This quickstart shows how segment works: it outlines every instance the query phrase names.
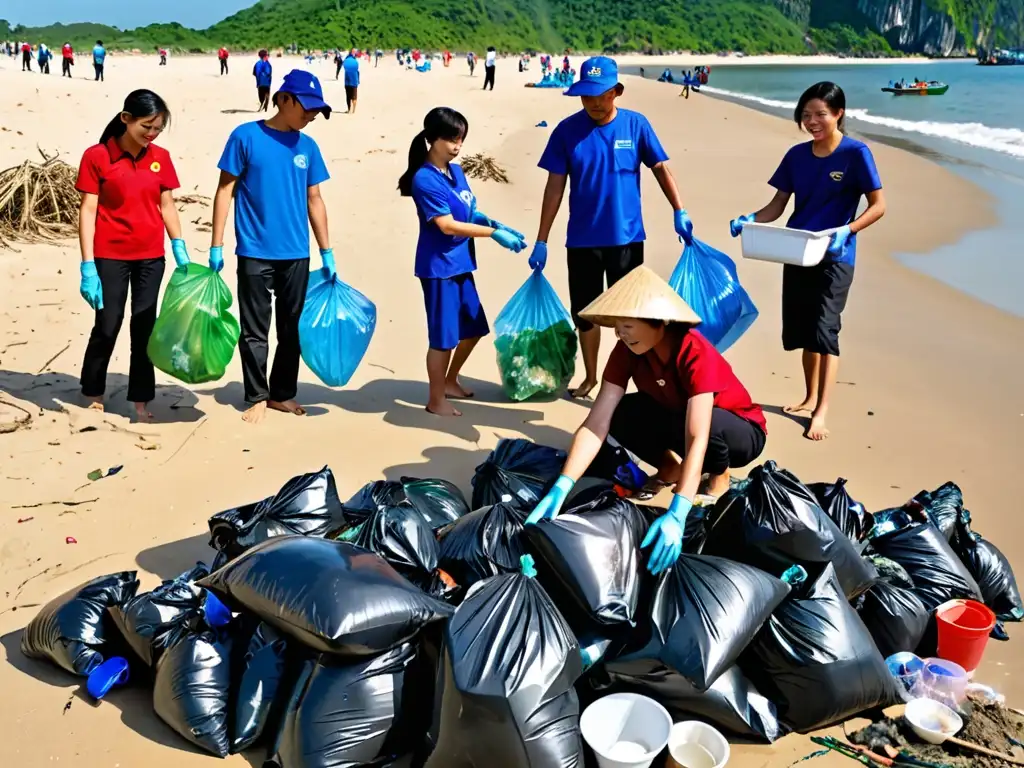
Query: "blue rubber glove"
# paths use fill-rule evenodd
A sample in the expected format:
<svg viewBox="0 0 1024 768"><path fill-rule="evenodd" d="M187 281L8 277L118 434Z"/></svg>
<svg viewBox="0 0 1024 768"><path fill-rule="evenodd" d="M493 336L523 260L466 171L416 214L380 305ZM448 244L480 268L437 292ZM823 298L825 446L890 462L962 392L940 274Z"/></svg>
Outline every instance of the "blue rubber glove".
<svg viewBox="0 0 1024 768"><path fill-rule="evenodd" d="M491 219L480 211L474 209L472 215L471 223L509 232L517 237L521 240L525 241L526 239L524 234L496 220Z"/></svg>
<svg viewBox="0 0 1024 768"><path fill-rule="evenodd" d="M674 228L681 241L688 245L692 243L693 224L686 210L684 209L675 212L674 219Z"/></svg>
<svg viewBox="0 0 1024 768"><path fill-rule="evenodd" d="M223 268L224 264L223 255L223 246L212 246L209 253L209 268L215 272L220 272Z"/></svg>
<svg viewBox="0 0 1024 768"><path fill-rule="evenodd" d="M850 227L847 225L838 229L832 236L827 251L832 254L841 255L845 250L849 240L853 234Z"/></svg>
<svg viewBox="0 0 1024 768"><path fill-rule="evenodd" d="M326 279L330 280L336 277L336 269L333 248L329 248L325 249L320 249L320 254L322 261L322 270Z"/></svg>
<svg viewBox="0 0 1024 768"><path fill-rule="evenodd" d="M500 229L495 229L490 238L503 247L515 253L519 253L525 249L526 245L525 241L516 235L509 231Z"/></svg>
<svg viewBox="0 0 1024 768"><path fill-rule="evenodd" d="M687 516L694 503L683 495L675 494L668 511L652 524L641 546L645 548L654 542L654 546L648 561L648 570L655 576L676 563L682 551Z"/></svg>
<svg viewBox="0 0 1024 768"><path fill-rule="evenodd" d="M534 524L543 519L552 519L557 516L569 493L575 485L575 481L564 475L560 475L551 490L538 504L532 513L527 518L524 524Z"/></svg>
<svg viewBox="0 0 1024 768"><path fill-rule="evenodd" d="M81 263L80 270L81 275L80 292L81 295L93 310L100 310L104 308L102 292L102 287L94 261L86 261Z"/></svg>
<svg viewBox="0 0 1024 768"><path fill-rule="evenodd" d="M180 238L176 238L171 240L172 251L173 257L176 263L177 267L183 271L187 271L187 268L190 261L187 251L186 245L184 240Z"/></svg>
<svg viewBox="0 0 1024 768"><path fill-rule="evenodd" d="M755 214L750 214L746 215L742 215L734 219L730 223L730 232L732 237L739 237L746 223L754 221Z"/></svg>
<svg viewBox="0 0 1024 768"><path fill-rule="evenodd" d="M529 260L529 266L534 270L542 270L545 268L548 256L548 247L546 242L536 242Z"/></svg>

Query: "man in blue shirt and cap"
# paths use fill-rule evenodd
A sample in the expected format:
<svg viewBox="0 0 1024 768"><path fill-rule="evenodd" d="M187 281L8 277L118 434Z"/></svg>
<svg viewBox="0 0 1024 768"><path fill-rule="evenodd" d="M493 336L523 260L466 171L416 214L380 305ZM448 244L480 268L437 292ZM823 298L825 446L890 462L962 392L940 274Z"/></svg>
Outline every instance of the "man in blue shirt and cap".
<svg viewBox="0 0 1024 768"><path fill-rule="evenodd" d="M565 95L581 97L583 110L563 120L553 132L538 165L550 173L544 193L537 241L529 263L535 269L543 269L547 259L547 240L564 195L567 182L571 181L567 246L571 311L578 330L585 368L585 380L571 392L574 397L585 397L596 387L600 329L580 318L578 313L605 291L605 278L609 287L642 263L645 235L641 213L640 164L650 167L673 210L675 231L686 243L692 238L692 224L682 205L678 189L667 164L668 158L647 119L641 114L616 107L615 101L625 90L619 82L616 61L606 57L595 57L583 62L579 81L571 86Z"/></svg>
<svg viewBox="0 0 1024 768"><path fill-rule="evenodd" d="M355 114L357 105L358 89L360 83L359 60L356 53L353 49L344 60L342 65L344 70L344 85L345 89L348 114Z"/></svg>
<svg viewBox="0 0 1024 768"><path fill-rule="evenodd" d="M319 247L325 275L335 276L334 254L330 244L326 209L318 186L330 177L316 141L302 132L320 113L328 120L331 114L318 79L306 70L292 70L272 98L277 114L266 120L246 123L233 130L218 164L221 174L214 202L210 267L217 271L223 268L224 229L231 200L235 199L235 225L238 285L237 292L241 328L240 351L246 400L251 406L242 417L252 424L261 421L268 408L301 416L306 412L295 400L300 356L299 325L309 279L309 230L311 226ZM277 347L269 380L267 376L268 338L272 316L272 294L275 300Z"/></svg>

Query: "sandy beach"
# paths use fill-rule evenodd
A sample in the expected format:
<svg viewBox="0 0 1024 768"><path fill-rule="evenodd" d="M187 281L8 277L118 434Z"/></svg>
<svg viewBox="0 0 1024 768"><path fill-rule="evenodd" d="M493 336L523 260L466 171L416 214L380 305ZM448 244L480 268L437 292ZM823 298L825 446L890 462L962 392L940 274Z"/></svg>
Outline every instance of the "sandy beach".
<svg viewBox="0 0 1024 768"><path fill-rule="evenodd" d="M241 422L242 380L237 356L222 381L189 389L158 373L157 425L132 426L124 393L128 363L127 323L120 337L108 380L108 414L81 409L76 382L93 315L78 294L78 243L0 249L0 399L30 412L31 425L0 437L0 687L7 702L0 724L0 764L25 768L41 766L187 768L216 763L193 749L154 715L147 689L125 690L94 707L71 676L19 653L21 631L40 605L72 586L103 573L138 568L145 589L211 557L206 522L212 513L272 494L291 476L331 465L343 499L371 480L406 475L447 478L467 490L474 469L502 436L518 436L566 448L586 406L565 400L511 404L501 395L492 341L483 342L465 369L479 396L461 406L464 418L442 420L424 413L426 336L421 290L412 273L417 227L413 205L394 190L425 111L441 104L461 110L472 124L464 152L488 152L507 168L511 183L473 182L482 210L534 238L545 174L535 166L552 127L580 106L557 91L523 88L538 72L517 73L514 60L500 62L495 92L482 92L483 72L472 78L461 60L425 75L406 71L386 56L377 69L363 64L358 115L318 119L310 128L334 178L323 186L340 276L377 302L377 335L349 387L328 390L303 367L298 398L310 411L305 419L272 412L258 428ZM864 235L843 334L843 358L827 443L804 440L804 425L781 412L803 394L798 357L781 351L779 267L743 261L727 222L769 201L768 179L789 145L803 140L793 123L710 98L681 99L654 82L630 78L620 105L646 113L667 149L698 236L734 257L761 318L726 356L768 416L769 440L764 454L808 482L846 477L852 493L872 510L901 504L918 491L952 479L961 485L979 531L999 545L1015 566L1024 567L1016 476L1023 417L1024 322L897 264L891 253L923 253L994 222L994 207L984 192L925 159L893 147L873 145L889 205L887 217ZM72 79L21 73L15 60L0 60L0 168L56 150L74 166L133 88L148 87L163 95L173 111L172 125L159 142L173 155L184 194L213 196L220 150L234 126L257 117L252 57L232 56L230 76L218 77L216 57L174 57L162 68L154 57L109 57L106 83L94 83L83 56ZM527 259L482 242L477 282L491 320L529 274ZM670 210L650 173L643 176L648 265L667 278L680 254ZM1024 656L1012 643L991 643L977 678L1007 694L1011 706L1024 707ZM732 766L785 766L816 749L805 737L791 736L771 747L734 746ZM181 215L192 259L205 263L211 235L198 231L212 209L189 203ZM566 303L565 205L554 229L548 275ZM328 63L315 64L329 101L344 110L344 92ZM229 223L224 275L234 289L233 233ZM289 68L304 66L300 59L273 59L275 88ZM89 471L124 466L118 475L90 483ZM654 57L624 57L620 63L656 66ZM814 766L845 765L840 758L826 757ZM16 413L0 403L0 422Z"/></svg>

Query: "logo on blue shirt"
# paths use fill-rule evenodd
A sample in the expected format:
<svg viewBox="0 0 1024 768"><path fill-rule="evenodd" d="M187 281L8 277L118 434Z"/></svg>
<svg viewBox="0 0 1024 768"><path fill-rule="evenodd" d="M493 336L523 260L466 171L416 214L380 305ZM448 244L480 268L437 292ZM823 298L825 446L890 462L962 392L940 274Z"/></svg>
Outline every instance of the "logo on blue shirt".
<svg viewBox="0 0 1024 768"><path fill-rule="evenodd" d="M829 174L831 179L836 182L841 182L844 177L844 172L840 171L833 171Z"/></svg>
<svg viewBox="0 0 1024 768"><path fill-rule="evenodd" d="M306 169L308 164L307 157L303 154L298 154L293 157L293 162L296 167L300 169Z"/></svg>

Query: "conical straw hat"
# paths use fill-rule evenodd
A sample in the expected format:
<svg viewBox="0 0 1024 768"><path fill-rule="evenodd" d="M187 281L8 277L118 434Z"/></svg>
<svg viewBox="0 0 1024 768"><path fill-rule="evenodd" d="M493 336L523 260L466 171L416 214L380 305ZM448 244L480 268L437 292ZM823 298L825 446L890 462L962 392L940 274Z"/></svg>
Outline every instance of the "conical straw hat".
<svg viewBox="0 0 1024 768"><path fill-rule="evenodd" d="M639 266L611 287L579 313L580 317L597 325L610 327L615 325L616 321L628 318L697 324L702 320L673 289L660 277L647 267Z"/></svg>

